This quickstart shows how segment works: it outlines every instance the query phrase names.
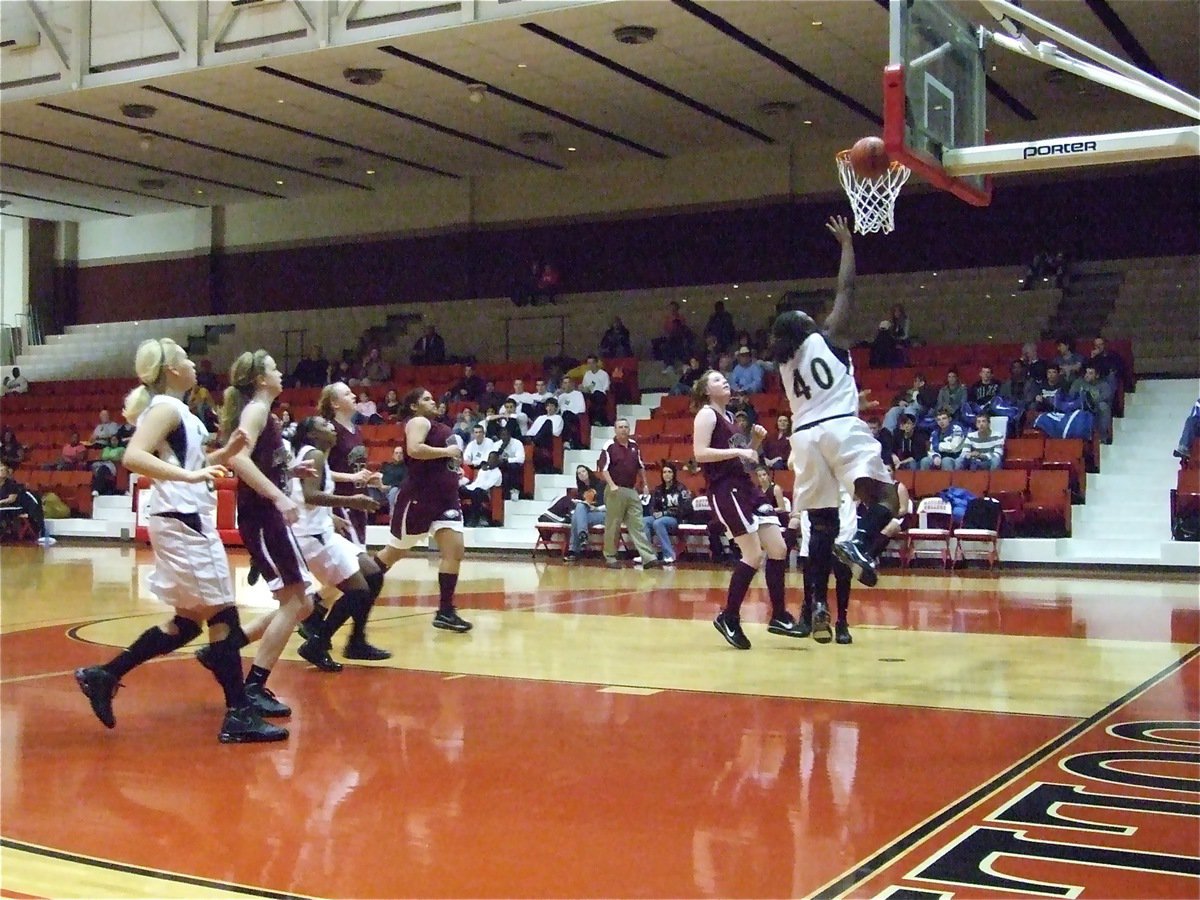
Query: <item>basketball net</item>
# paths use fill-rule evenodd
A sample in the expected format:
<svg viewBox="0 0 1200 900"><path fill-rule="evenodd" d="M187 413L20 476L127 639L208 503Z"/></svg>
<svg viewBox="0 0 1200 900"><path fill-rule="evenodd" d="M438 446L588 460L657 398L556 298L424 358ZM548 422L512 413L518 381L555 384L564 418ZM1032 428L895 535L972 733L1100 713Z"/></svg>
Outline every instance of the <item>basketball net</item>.
<svg viewBox="0 0 1200 900"><path fill-rule="evenodd" d="M835 155L840 181L850 201L854 222L854 230L861 235L877 231L886 234L894 231L894 205L901 189L911 174L911 170L900 163L892 161L883 175L873 179L862 178L855 173L849 158L850 150L842 150Z"/></svg>

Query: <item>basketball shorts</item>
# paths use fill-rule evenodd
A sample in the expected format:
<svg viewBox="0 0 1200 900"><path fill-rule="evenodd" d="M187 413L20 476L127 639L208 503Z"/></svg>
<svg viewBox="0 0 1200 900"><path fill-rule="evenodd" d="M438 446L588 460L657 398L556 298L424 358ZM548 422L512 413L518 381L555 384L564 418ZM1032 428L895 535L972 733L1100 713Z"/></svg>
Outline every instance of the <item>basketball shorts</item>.
<svg viewBox="0 0 1200 900"><path fill-rule="evenodd" d="M389 546L398 550L408 550L442 530L447 529L461 532L464 528L461 507L456 507L435 509L433 505L418 499L410 499L400 498L393 511L390 529L391 533Z"/></svg>
<svg viewBox="0 0 1200 900"><path fill-rule="evenodd" d="M252 562L259 571L269 590L276 592L294 584L303 584L307 590L313 587L314 583L303 557L302 552L289 526L280 514L261 516L261 511L244 517L239 509L238 529Z"/></svg>
<svg viewBox="0 0 1200 900"><path fill-rule="evenodd" d="M297 535L296 539L309 570L315 579L323 585L332 587L340 584L360 571L359 554L365 551L340 533L331 530L320 535Z"/></svg>
<svg viewBox="0 0 1200 900"><path fill-rule="evenodd" d="M235 602L227 555L216 528L215 514L198 516L202 530L198 531L178 518L151 515L146 524L155 559L155 567L148 580L149 589L160 600L180 610L225 606Z"/></svg>
<svg viewBox="0 0 1200 900"><path fill-rule="evenodd" d="M795 477L793 509L833 508L839 506L839 491L844 490L853 496L855 480L863 477L890 484L894 479L882 460L879 443L865 423L857 417L847 416L822 423L793 433L791 437L792 461Z"/></svg>
<svg viewBox="0 0 1200 900"><path fill-rule="evenodd" d="M725 528L730 536L736 538L746 534L756 532L760 526L765 524L779 526L778 518L768 505L765 511L760 511L761 494L747 484L719 485L711 489L708 496L713 513Z"/></svg>

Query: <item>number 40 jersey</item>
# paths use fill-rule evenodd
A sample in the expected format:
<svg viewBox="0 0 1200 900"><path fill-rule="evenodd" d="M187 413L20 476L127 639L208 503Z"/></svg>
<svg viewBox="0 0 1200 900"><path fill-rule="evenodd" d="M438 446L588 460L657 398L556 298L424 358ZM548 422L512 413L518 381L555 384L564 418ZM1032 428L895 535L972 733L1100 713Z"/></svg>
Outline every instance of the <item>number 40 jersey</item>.
<svg viewBox="0 0 1200 900"><path fill-rule="evenodd" d="M858 393L849 351L833 346L822 332L814 332L803 341L792 358L780 366L780 375L790 407L793 430L835 417L856 416L858 412Z"/></svg>

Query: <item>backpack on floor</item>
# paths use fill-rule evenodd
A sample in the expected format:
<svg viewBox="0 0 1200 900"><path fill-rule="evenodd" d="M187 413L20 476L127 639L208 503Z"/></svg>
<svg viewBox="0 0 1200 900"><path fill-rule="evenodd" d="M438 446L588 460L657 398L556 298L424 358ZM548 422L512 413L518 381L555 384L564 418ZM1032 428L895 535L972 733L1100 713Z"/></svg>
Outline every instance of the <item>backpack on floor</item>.
<svg viewBox="0 0 1200 900"><path fill-rule="evenodd" d="M42 503L44 518L49 519L61 519L68 518L72 515L70 509L67 505L56 493L48 492L42 498Z"/></svg>

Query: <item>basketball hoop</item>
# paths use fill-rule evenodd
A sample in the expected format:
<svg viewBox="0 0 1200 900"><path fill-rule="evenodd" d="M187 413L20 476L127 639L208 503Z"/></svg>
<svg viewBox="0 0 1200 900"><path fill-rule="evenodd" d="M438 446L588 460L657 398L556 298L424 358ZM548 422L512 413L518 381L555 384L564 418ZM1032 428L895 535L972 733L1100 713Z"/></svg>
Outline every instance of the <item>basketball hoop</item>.
<svg viewBox="0 0 1200 900"><path fill-rule="evenodd" d="M854 222L854 230L861 235L877 231L887 234L894 230L894 205L901 189L911 174L911 170L899 162L891 161L885 173L876 178L862 178L855 173L849 158L850 150L842 150L835 155L840 181L850 201Z"/></svg>

